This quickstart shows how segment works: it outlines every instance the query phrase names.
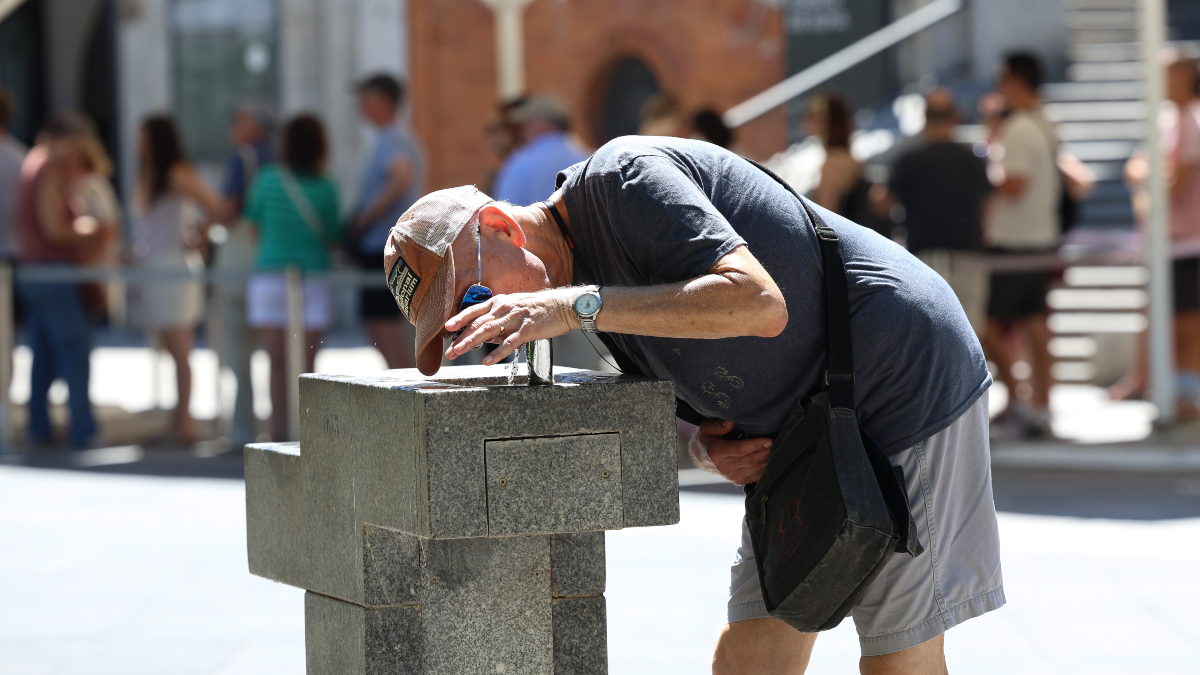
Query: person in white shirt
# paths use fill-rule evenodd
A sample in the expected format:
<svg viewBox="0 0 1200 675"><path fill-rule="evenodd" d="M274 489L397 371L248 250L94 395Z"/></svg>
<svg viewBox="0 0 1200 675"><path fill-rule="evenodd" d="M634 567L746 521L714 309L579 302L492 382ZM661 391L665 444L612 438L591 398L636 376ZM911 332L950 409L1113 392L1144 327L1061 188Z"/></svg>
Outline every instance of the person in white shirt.
<svg viewBox="0 0 1200 675"><path fill-rule="evenodd" d="M995 198L985 226L985 242L996 252L1029 253L1055 249L1060 238L1059 205L1063 184L1057 164L1058 144L1056 127L1042 115L1040 98L1041 68L1037 58L1024 52L1007 56L998 83L998 92L1004 97L1009 113L991 153ZM1024 437L1050 436L1049 390L1052 383L1045 301L1048 272L993 273L988 308L988 321L983 342L988 357L998 366L998 377L1007 385L1012 402L1002 414L1017 426L1018 433ZM1006 333L1016 329L1029 346L1032 364L1027 391L1022 391L1012 374L1014 359Z"/></svg>

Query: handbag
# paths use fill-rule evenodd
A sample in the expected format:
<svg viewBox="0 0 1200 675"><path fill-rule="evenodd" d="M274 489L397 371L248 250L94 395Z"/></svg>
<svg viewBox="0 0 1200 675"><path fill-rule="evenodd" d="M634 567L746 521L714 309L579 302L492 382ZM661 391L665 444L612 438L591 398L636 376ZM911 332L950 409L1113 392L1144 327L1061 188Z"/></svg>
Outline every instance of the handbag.
<svg viewBox="0 0 1200 675"><path fill-rule="evenodd" d="M847 281L837 235L804 199L770 171L759 166L796 196L816 230L823 259L827 342L827 368L824 378L825 391L799 399L778 433L764 473L758 482L745 486L747 522L767 613L805 633L836 627L858 601L896 551L916 556L923 552L909 508L902 470L892 464L859 424L854 409L854 376Z"/></svg>

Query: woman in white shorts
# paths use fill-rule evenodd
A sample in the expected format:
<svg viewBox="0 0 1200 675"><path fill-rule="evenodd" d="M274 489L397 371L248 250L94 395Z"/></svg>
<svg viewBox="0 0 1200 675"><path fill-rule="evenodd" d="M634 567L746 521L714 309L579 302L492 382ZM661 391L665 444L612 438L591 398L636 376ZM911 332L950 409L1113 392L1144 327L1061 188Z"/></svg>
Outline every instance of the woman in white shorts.
<svg viewBox="0 0 1200 675"><path fill-rule="evenodd" d="M274 440L286 439L286 357L287 293L284 272L293 266L303 274L303 310L306 333L306 373L313 370L318 346L331 321L330 289L324 276L331 267L329 250L340 238L338 196L335 184L324 175L328 152L325 132L320 122L313 115L300 115L288 122L283 131L279 165L264 166L258 173L250 189L243 216L258 229L259 244L254 273L247 286L247 323L258 331L270 358L270 385L272 405L271 435Z"/></svg>

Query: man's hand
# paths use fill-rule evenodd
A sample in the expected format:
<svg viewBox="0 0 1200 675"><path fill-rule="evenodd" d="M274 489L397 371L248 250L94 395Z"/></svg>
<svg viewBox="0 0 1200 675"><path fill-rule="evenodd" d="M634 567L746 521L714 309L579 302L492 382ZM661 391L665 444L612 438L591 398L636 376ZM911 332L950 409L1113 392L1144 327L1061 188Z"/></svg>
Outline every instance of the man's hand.
<svg viewBox="0 0 1200 675"><path fill-rule="evenodd" d="M722 437L733 429L733 423L726 420L708 420L701 425L689 443L689 452L696 465L706 471L719 474L736 485L740 486L759 481L766 467L773 442L768 438L759 438L734 441L726 440Z"/></svg>
<svg viewBox="0 0 1200 675"><path fill-rule="evenodd" d="M445 324L445 329L452 333L466 326L461 336L445 352L446 357L452 360L487 342L498 343L499 347L483 358L484 365L491 365L498 362L527 342L561 336L578 327L572 307L575 289L552 289L533 293L518 293L496 296L486 302L470 307L452 318Z"/></svg>

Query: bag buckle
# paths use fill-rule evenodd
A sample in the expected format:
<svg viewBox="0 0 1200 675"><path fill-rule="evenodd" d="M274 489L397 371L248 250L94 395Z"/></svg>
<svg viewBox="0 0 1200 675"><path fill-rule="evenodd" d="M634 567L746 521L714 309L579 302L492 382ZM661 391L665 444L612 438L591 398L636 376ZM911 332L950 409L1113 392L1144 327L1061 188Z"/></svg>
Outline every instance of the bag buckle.
<svg viewBox="0 0 1200 675"><path fill-rule="evenodd" d="M825 383L827 386L842 385L854 386L855 382L855 377L854 373L831 373L827 370L825 373Z"/></svg>
<svg viewBox="0 0 1200 675"><path fill-rule="evenodd" d="M827 226L815 227L818 236L821 240L835 242L840 241L835 231Z"/></svg>

